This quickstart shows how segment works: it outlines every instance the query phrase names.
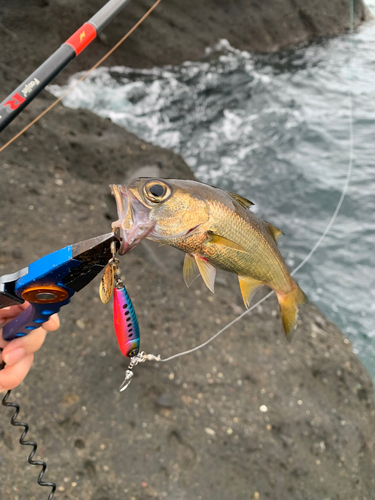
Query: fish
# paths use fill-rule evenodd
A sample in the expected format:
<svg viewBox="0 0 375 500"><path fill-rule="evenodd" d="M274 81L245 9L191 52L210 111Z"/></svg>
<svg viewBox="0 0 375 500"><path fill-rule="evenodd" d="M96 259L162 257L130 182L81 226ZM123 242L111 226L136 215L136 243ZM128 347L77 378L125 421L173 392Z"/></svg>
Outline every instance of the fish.
<svg viewBox="0 0 375 500"><path fill-rule="evenodd" d="M184 281L188 287L200 273L207 287L213 292L217 268L238 275L240 289L245 306L248 308L255 291L264 284L274 291L278 299L284 331L287 339L291 341L298 314L298 306L307 302L307 297L291 275L277 245L278 240L283 233L280 229L257 217L251 210L253 203L240 195L197 181L177 179L145 178L136 178L123 185L110 185L116 201L119 219L112 224L113 231L119 231L121 238L120 255L127 253L145 238L163 245L169 245L185 252L183 271Z"/></svg>

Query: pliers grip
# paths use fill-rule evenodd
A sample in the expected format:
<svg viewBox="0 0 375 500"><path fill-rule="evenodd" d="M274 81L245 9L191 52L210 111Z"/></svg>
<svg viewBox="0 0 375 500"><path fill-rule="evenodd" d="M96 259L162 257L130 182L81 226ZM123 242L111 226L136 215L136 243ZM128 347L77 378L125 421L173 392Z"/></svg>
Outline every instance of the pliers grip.
<svg viewBox="0 0 375 500"><path fill-rule="evenodd" d="M61 307L69 303L73 295L84 287L105 267L112 255L111 243L116 241L116 248L119 248L119 239L113 232L104 235L77 243L66 247L45 256L16 273L0 277L0 308L21 303L27 300L30 304L28 308L16 318L6 325L3 330L3 339L8 341L18 337L24 336L40 326L49 319L51 315L59 311Z"/></svg>

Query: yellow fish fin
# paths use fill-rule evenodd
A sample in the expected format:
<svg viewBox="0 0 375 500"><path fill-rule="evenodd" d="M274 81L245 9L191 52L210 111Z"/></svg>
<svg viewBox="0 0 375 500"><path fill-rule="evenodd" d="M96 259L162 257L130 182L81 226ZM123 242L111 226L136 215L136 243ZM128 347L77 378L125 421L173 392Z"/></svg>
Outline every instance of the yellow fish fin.
<svg viewBox="0 0 375 500"><path fill-rule="evenodd" d="M226 246L241 252L244 252L249 253L242 246L222 236L220 236L210 231L207 232L208 236L208 243Z"/></svg>
<svg viewBox="0 0 375 500"><path fill-rule="evenodd" d="M284 235L283 231L269 223L270 222L265 221L265 224L277 244L279 237L283 235Z"/></svg>
<svg viewBox="0 0 375 500"><path fill-rule="evenodd" d="M308 300L305 294L294 280L292 280L292 291L287 293L276 293L278 298L284 330L287 340L291 341L293 336L293 332L297 318L298 314L298 305L304 304Z"/></svg>
<svg viewBox="0 0 375 500"><path fill-rule="evenodd" d="M195 258L197 266L203 279L207 287L214 293L214 284L216 273L216 269L206 260L197 256Z"/></svg>
<svg viewBox="0 0 375 500"><path fill-rule="evenodd" d="M263 285L263 283L250 277L246 276L238 276L239 282L240 287L244 303L247 309L249 307L251 300L252 297L258 287Z"/></svg>
<svg viewBox="0 0 375 500"><path fill-rule="evenodd" d="M229 196L230 196L242 206L243 208L248 209L253 205L254 205L254 203L247 199L235 193L229 192L228 191Z"/></svg>
<svg viewBox="0 0 375 500"><path fill-rule="evenodd" d="M185 256L183 268L183 276L186 286L189 287L197 276L199 276L199 271L197 265L193 256L189 254L185 254Z"/></svg>

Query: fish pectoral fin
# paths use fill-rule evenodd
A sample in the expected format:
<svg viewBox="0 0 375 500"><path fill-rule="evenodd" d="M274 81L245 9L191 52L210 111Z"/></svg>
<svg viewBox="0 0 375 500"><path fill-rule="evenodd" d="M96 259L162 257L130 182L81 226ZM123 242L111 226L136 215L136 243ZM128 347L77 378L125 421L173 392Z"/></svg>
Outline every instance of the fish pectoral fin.
<svg viewBox="0 0 375 500"><path fill-rule="evenodd" d="M263 285L263 283L250 277L246 276L238 276L239 282L240 287L244 303L247 309L249 307L252 297L254 294L257 288Z"/></svg>
<svg viewBox="0 0 375 500"><path fill-rule="evenodd" d="M225 246L236 250L242 252L249 253L242 246L222 236L216 234L208 230L207 235L208 233L208 238L207 243Z"/></svg>
<svg viewBox="0 0 375 500"><path fill-rule="evenodd" d="M227 193L244 208L246 209L250 209L250 207L254 205L254 203L247 199L235 193L229 192Z"/></svg>
<svg viewBox="0 0 375 500"><path fill-rule="evenodd" d="M281 315L283 325L285 334L288 341L292 341L293 333L298 314L298 305L301 305L307 302L307 297L295 281L293 279L292 284L292 290L287 293L278 293L276 292L279 304Z"/></svg>
<svg viewBox="0 0 375 500"><path fill-rule="evenodd" d="M270 222L265 221L265 224L267 228L271 234L277 244L279 238L283 235L284 235L283 231L269 223Z"/></svg>
<svg viewBox="0 0 375 500"><path fill-rule="evenodd" d="M216 269L205 259L197 256L195 256L195 260L201 275L207 287L214 293L214 285L216 273Z"/></svg>
<svg viewBox="0 0 375 500"><path fill-rule="evenodd" d="M194 257L193 256L189 254L185 254L185 256L183 268L183 276L186 286L189 287L199 274L199 270Z"/></svg>

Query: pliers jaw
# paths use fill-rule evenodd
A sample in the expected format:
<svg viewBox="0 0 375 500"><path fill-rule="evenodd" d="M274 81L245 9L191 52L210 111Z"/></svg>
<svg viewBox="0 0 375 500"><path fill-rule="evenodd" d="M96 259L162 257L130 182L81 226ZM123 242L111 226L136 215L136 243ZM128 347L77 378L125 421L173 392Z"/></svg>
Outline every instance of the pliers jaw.
<svg viewBox="0 0 375 500"><path fill-rule="evenodd" d="M77 243L72 246L72 258L80 261L82 263L77 267L72 269L65 279L64 284L76 292L85 287L96 275L100 273L107 264L112 256L112 242L116 242L116 252L120 245L120 239L115 233L109 233L104 235Z"/></svg>

